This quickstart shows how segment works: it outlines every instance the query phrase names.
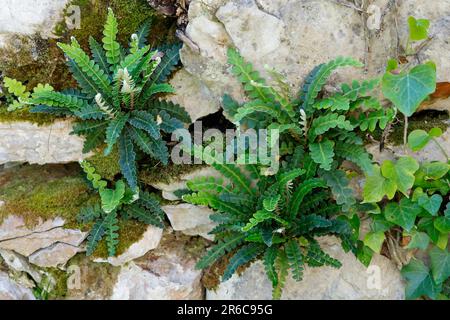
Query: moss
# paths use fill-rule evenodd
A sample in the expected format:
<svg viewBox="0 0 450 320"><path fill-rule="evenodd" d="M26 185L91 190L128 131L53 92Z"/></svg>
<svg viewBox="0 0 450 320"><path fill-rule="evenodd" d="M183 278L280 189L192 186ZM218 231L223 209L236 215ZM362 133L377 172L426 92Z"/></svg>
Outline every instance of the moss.
<svg viewBox="0 0 450 320"><path fill-rule="evenodd" d="M76 221L76 217L81 207L91 202L98 201L98 197L90 193L87 185L83 177L80 173L79 165L52 165L40 166L34 165L8 169L0 174L0 197L5 203L0 209L0 222L9 215L14 214L23 217L26 225L33 226L38 222L39 218L46 219L61 217L65 219L67 223L66 227L76 227L84 229L87 227L79 225Z"/></svg>
<svg viewBox="0 0 450 320"><path fill-rule="evenodd" d="M446 112L430 111L425 112L421 112L414 115L408 119L408 134L414 130L421 129L427 131L435 127L439 127L445 132L448 128L448 124L445 122L449 120L449 116ZM399 145L403 144L404 119L402 119L397 124L393 126L393 130L390 134L388 138L389 142L395 145Z"/></svg>
<svg viewBox="0 0 450 320"><path fill-rule="evenodd" d="M175 180L180 176L197 170L207 166L203 164L201 165L182 165L170 164L166 166L159 165L151 163L143 165L139 176L140 181L145 184L150 185L156 183L169 183Z"/></svg>
<svg viewBox="0 0 450 320"><path fill-rule="evenodd" d="M53 281L53 285L50 292L48 294L48 298L51 299L60 299L66 296L67 292L67 280L69 276L66 271L61 270L56 268L46 268L42 270L49 275Z"/></svg>
<svg viewBox="0 0 450 320"><path fill-rule="evenodd" d="M117 247L116 256L118 256L123 253L134 243L140 240L147 229L147 225L137 221L131 220L125 220L119 219L119 232L119 243ZM100 258L108 258L108 252L106 242L104 238L99 244L93 254L93 257Z"/></svg>
<svg viewBox="0 0 450 320"><path fill-rule="evenodd" d="M22 121L26 121L40 125L38 126L47 125L53 123L56 117L52 115L48 114L40 113L31 113L26 109L24 109L12 112L7 111L7 106L0 103L0 123L9 123Z"/></svg>
<svg viewBox="0 0 450 320"><path fill-rule="evenodd" d="M91 157L87 159L93 166L98 174L103 178L108 180L113 181L115 176L120 173L119 158L119 154L118 149L116 145L111 153L107 156L103 156L103 148L100 148L96 154Z"/></svg>

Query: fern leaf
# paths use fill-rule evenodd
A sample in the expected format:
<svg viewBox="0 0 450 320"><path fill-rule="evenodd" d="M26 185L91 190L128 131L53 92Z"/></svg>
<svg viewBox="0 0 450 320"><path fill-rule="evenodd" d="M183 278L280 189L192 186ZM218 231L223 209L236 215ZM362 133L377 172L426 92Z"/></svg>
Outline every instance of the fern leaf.
<svg viewBox="0 0 450 320"><path fill-rule="evenodd" d="M72 115L72 113L69 109L62 107L55 107L43 105L38 105L30 108L29 111L31 113L44 113L56 115Z"/></svg>
<svg viewBox="0 0 450 320"><path fill-rule="evenodd" d="M119 113L109 124L106 130L106 138L105 142L107 146L104 151L105 156L109 155L122 132L129 117L129 113Z"/></svg>
<svg viewBox="0 0 450 320"><path fill-rule="evenodd" d="M280 218L278 216L271 212L266 210L258 210L249 221L242 229L243 232L248 232L259 224L267 220L271 219L276 220L283 223L283 224L287 224L287 222Z"/></svg>
<svg viewBox="0 0 450 320"><path fill-rule="evenodd" d="M93 226L88 236L87 241L86 254L87 256L91 256L93 252L94 252L98 245L98 244L105 234L106 232L106 219L101 219L103 220L98 220Z"/></svg>
<svg viewBox="0 0 450 320"><path fill-rule="evenodd" d="M89 93L102 93L105 97L109 97L111 95L110 84L109 78L105 72L93 61L89 57L81 48L66 44L58 43L58 45L68 57L74 61L78 65L79 69L83 75L83 81L82 79L83 87L87 86ZM89 81L88 83L85 81Z"/></svg>
<svg viewBox="0 0 450 320"><path fill-rule="evenodd" d="M381 109L374 111L370 112L368 115L360 114L359 120L358 124L361 131L368 131L373 132L377 128L377 124L380 129L384 130L389 122L393 120L395 113L393 109Z"/></svg>
<svg viewBox="0 0 450 320"><path fill-rule="evenodd" d="M161 100L152 100L148 105L149 109L155 110L159 113L161 112L159 111L164 111L170 115L171 116L185 123L189 123L189 125L192 121L191 118L189 114L184 108L177 104L175 104L169 101Z"/></svg>
<svg viewBox="0 0 450 320"><path fill-rule="evenodd" d="M119 242L119 238L118 231L119 230L118 223L117 214L114 210L106 216L104 222L105 220L105 235L108 251L108 255L111 256L115 256L116 252L116 249Z"/></svg>
<svg viewBox="0 0 450 320"><path fill-rule="evenodd" d="M317 244L310 244L307 251L306 260L307 264L312 267L318 267L327 265L336 268L340 268L342 265L339 261L333 258L321 249L319 245Z"/></svg>
<svg viewBox="0 0 450 320"><path fill-rule="evenodd" d="M238 268L248 263L254 259L264 251L264 247L263 245L254 243L244 246L236 252L230 260L226 268L222 277L222 281L226 281L230 279L235 272L236 272Z"/></svg>
<svg viewBox="0 0 450 320"><path fill-rule="evenodd" d="M138 129L131 126L127 128L128 133L132 139L139 148L141 150L145 153L151 155L155 154L152 148L152 142L145 132L139 129Z"/></svg>
<svg viewBox="0 0 450 320"><path fill-rule="evenodd" d="M238 51L232 48L228 48L228 61L232 66L232 72L239 80L244 86L244 89L250 98L254 99L258 99L264 102L268 102L272 101L270 92L266 87L265 89L266 84L265 80L261 78L259 72L254 70L252 64L245 61Z"/></svg>
<svg viewBox="0 0 450 320"><path fill-rule="evenodd" d="M227 253L233 250L243 242L245 238L245 234L234 234L236 235L229 236L220 241L206 253L206 255L200 259L196 266L197 269L202 269L206 268L210 266L215 262L222 257Z"/></svg>
<svg viewBox="0 0 450 320"><path fill-rule="evenodd" d="M159 112L159 116L161 120L160 126L161 130L162 130L167 133L172 133L177 130L180 129L184 128L184 124L179 120L177 118L171 117L168 113L163 110Z"/></svg>
<svg viewBox="0 0 450 320"><path fill-rule="evenodd" d="M276 259L278 254L278 248L275 246L273 246L268 248L267 247L264 257L263 261L266 273L269 279L272 283L272 287L276 287L278 283L278 275L276 271L275 264Z"/></svg>
<svg viewBox="0 0 450 320"><path fill-rule="evenodd" d="M107 60L110 65L110 69L113 70L120 60L121 54L120 49L120 45L117 41L118 27L118 23L116 18L114 15L113 11L109 8L106 22L103 33L104 36L102 40L103 44L103 48L105 49Z"/></svg>
<svg viewBox="0 0 450 320"><path fill-rule="evenodd" d="M325 188L326 186L325 182L322 179L314 178L305 181L300 184L295 191L292 196L289 202L288 207L288 211L292 218L296 216L299 210L301 204L305 196L310 193L313 189L320 188Z"/></svg>
<svg viewBox="0 0 450 320"><path fill-rule="evenodd" d="M303 257L298 243L296 239L292 239L286 243L285 246L285 251L292 273L293 278L298 281L301 281L303 276Z"/></svg>
<svg viewBox="0 0 450 320"><path fill-rule="evenodd" d="M138 204L144 207L151 212L156 215L162 220L165 216L165 214L160 205L158 200L154 194L150 194L147 192L140 192L140 197L138 201Z"/></svg>
<svg viewBox="0 0 450 320"><path fill-rule="evenodd" d="M336 113L331 113L324 116L317 117L313 120L310 131L310 138L313 139L317 136L322 134L333 128L338 128L343 129L349 131L353 130L354 128L350 122L350 121L346 120L344 115L340 115Z"/></svg>
<svg viewBox="0 0 450 320"><path fill-rule="evenodd" d="M141 48L147 44L147 39L149 35L152 22L152 19L149 18L144 21L139 28L136 33L138 40L138 47Z"/></svg>
<svg viewBox="0 0 450 320"><path fill-rule="evenodd" d="M299 95L302 103L301 107L309 116L312 112L312 106L319 93L322 89L330 75L339 67L362 67L363 64L351 58L339 57L325 64L322 64L314 68L312 72L307 77Z"/></svg>
<svg viewBox="0 0 450 320"><path fill-rule="evenodd" d="M8 90L9 93L19 98L25 99L29 98L30 94L27 90L26 86L21 82L15 79L10 78L5 76L4 81L4 85Z"/></svg>
<svg viewBox="0 0 450 320"><path fill-rule="evenodd" d="M278 194L278 195L271 196L263 200L263 205L264 209L270 212L272 212L276 209L281 198L281 195Z"/></svg>
<svg viewBox="0 0 450 320"><path fill-rule="evenodd" d="M139 49L135 52L128 55L122 60L120 62L120 68L124 70L126 69L131 71L135 68L142 59L146 53L150 50L150 46L146 46L144 47Z"/></svg>
<svg viewBox="0 0 450 320"><path fill-rule="evenodd" d="M89 223L94 221L102 216L102 211L99 204L97 204L93 206L84 207L80 209L80 212L77 217L77 221L81 223Z"/></svg>
<svg viewBox="0 0 450 320"><path fill-rule="evenodd" d="M72 96L57 92L49 91L42 91L44 92L35 93L29 103L37 104L41 104L49 106L58 107L68 108L71 112L75 112L85 108L89 108L89 105L86 100L77 98L76 96Z"/></svg>
<svg viewBox="0 0 450 320"><path fill-rule="evenodd" d="M333 111L346 111L350 109L350 100L347 98L339 94L320 100L314 103L313 107L316 109L327 109Z"/></svg>
<svg viewBox="0 0 450 320"><path fill-rule="evenodd" d="M278 279L277 284L273 289L273 299L278 301L281 297L282 293L282 289L284 288L286 280L288 275L289 265L288 260L286 254L284 250L279 249L276 262L276 267L278 271Z"/></svg>
<svg viewBox="0 0 450 320"><path fill-rule="evenodd" d="M109 74L109 66L105 52L101 45L91 36L89 38L89 44L90 48L93 58L96 63L105 73L105 74Z"/></svg>
<svg viewBox="0 0 450 320"><path fill-rule="evenodd" d="M243 211L242 207L227 202L222 200L215 195L202 191L201 192L183 195L183 199L184 201L192 204L199 205L209 206L214 209L223 212L231 214L237 217L241 217L246 216L245 210Z"/></svg>
<svg viewBox="0 0 450 320"><path fill-rule="evenodd" d="M155 159L160 160L162 164L167 165L169 161L169 153L168 148L165 141L161 139L155 139L151 138L151 145L153 153L152 155Z"/></svg>
<svg viewBox="0 0 450 320"><path fill-rule="evenodd" d="M305 179L309 179L313 178L316 174L318 165L312 159L309 154L306 154L304 157L303 164L303 168L305 171Z"/></svg>
<svg viewBox="0 0 450 320"><path fill-rule="evenodd" d="M96 83L95 83L93 79L92 79L84 73L80 66L78 66L76 62L72 59L68 59L67 64L73 78L77 81L78 85L81 89L82 92L88 97L94 97L100 90Z"/></svg>
<svg viewBox="0 0 450 320"><path fill-rule="evenodd" d="M214 193L219 194L225 190L225 188L223 184L224 180L220 178L210 177L198 177L187 182L187 187L192 191L196 192L201 191L210 192Z"/></svg>
<svg viewBox="0 0 450 320"><path fill-rule="evenodd" d="M96 105L91 105L87 104L76 111L74 113L77 117L83 120L101 120L105 118L105 114L103 110L102 110Z"/></svg>
<svg viewBox="0 0 450 320"><path fill-rule="evenodd" d="M373 169L372 162L370 156L367 152L363 146L347 144L346 143L338 142L335 147L335 151L336 155L349 161L354 163L360 167L365 173L371 174Z"/></svg>
<svg viewBox="0 0 450 320"><path fill-rule="evenodd" d="M380 84L381 80L381 78L374 78L376 79L366 80L362 81L364 82L359 82L355 79L351 84L345 84L345 83L341 85L342 95L347 98L351 101L354 101L361 96L373 90Z"/></svg>
<svg viewBox="0 0 450 320"><path fill-rule="evenodd" d="M174 93L175 89L169 84L165 83L158 83L148 87L142 92L141 101L145 101L149 100L153 96L157 94L166 93Z"/></svg>
<svg viewBox="0 0 450 320"><path fill-rule="evenodd" d="M347 212L357 202L353 194L353 189L349 185L349 181L346 176L345 172L335 169L337 170L325 171L321 172L320 175L326 182L330 188L335 198L337 204L342 205L343 212Z"/></svg>
<svg viewBox="0 0 450 320"><path fill-rule="evenodd" d="M122 173L126 179L131 189L135 189L137 186L137 175L136 160L136 156L133 145L132 141L127 132L124 132L119 139L119 163Z"/></svg>
<svg viewBox="0 0 450 320"><path fill-rule="evenodd" d="M133 205L126 206L124 209L128 214L131 217L141 222L146 224L153 225L160 228L164 228L164 224L163 224L160 216L135 204L131 204Z"/></svg>
<svg viewBox="0 0 450 320"><path fill-rule="evenodd" d="M136 128L144 130L148 133L149 133L151 137L155 139L159 139L160 137L160 132L159 127L155 120L154 119L153 115L145 111L133 111L131 114L132 116L129 122L132 125Z"/></svg>
<svg viewBox="0 0 450 320"><path fill-rule="evenodd" d="M102 180L101 176L95 172L95 168L87 161L81 161L80 164L81 167L86 174L86 178L91 182L93 187L98 190L102 190L103 189L107 186L107 182L104 180Z"/></svg>
<svg viewBox="0 0 450 320"><path fill-rule="evenodd" d="M334 142L327 139L325 139L320 142L316 143L309 144L310 151L310 155L314 162L320 165L320 169L321 168L328 171L331 170L331 165L333 161L334 155Z"/></svg>
<svg viewBox="0 0 450 320"><path fill-rule="evenodd" d="M302 216L298 221L295 226L295 234L300 235L307 235L312 231L316 229L319 229L331 227L333 223L329 220L323 217L318 215L312 214L313 215Z"/></svg>
<svg viewBox="0 0 450 320"><path fill-rule="evenodd" d="M232 182L235 187L236 188L245 192L251 195L255 194L255 190L251 186L251 182L240 170L237 166L229 164L219 164L215 163L211 166L218 171Z"/></svg>
<svg viewBox="0 0 450 320"><path fill-rule="evenodd" d="M249 115L256 112L260 113L264 113L269 115L274 118L277 119L281 117L280 110L275 106L270 103L265 103L259 100L255 100L249 102L245 104L237 110L237 112L234 117L234 122L240 122Z"/></svg>

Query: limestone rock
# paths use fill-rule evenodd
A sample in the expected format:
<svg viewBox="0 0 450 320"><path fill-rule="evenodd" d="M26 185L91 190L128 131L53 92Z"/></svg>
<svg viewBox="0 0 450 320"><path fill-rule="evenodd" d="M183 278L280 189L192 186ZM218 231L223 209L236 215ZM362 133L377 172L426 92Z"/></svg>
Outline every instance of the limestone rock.
<svg viewBox="0 0 450 320"><path fill-rule="evenodd" d="M351 253L345 253L342 249L338 240L332 237L325 237L320 239L321 246L328 253L342 262L342 266L339 270L330 267L312 268L306 266L302 282L297 282L289 276L283 291L282 299L302 299L306 300L313 299L323 300L336 299L356 300L391 299L404 299L404 284L400 273L393 262L382 256L376 254L367 270ZM229 280L220 284L217 290L208 290L206 296L207 300L224 299L243 300L272 299L272 286L265 273L264 267L261 261L255 262L239 276L235 275Z"/></svg>
<svg viewBox="0 0 450 320"><path fill-rule="evenodd" d="M0 272L0 300L36 300L31 290L20 285L11 280L5 272Z"/></svg>
<svg viewBox="0 0 450 320"><path fill-rule="evenodd" d="M57 268L58 267L62 267L73 257L78 253L85 250L77 246L72 245L65 243L61 243L59 242L47 247L39 250L30 255L29 258L30 263L42 267L46 268L51 267Z"/></svg>
<svg viewBox="0 0 450 320"><path fill-rule="evenodd" d="M19 273L25 273L29 275L37 283L41 283L42 277L41 273L34 267L29 264L28 260L24 257L12 251L0 249L0 255L3 259L5 264L7 265L9 269Z"/></svg>
<svg viewBox="0 0 450 320"><path fill-rule="evenodd" d="M0 123L0 164L11 162L27 162L31 164L61 163L76 162L85 158L90 155L82 153L83 145L83 139L76 135L70 135L72 128L72 122L69 120L59 120L49 125L40 126L29 122Z"/></svg>
<svg viewBox="0 0 450 320"><path fill-rule="evenodd" d="M206 207L183 203L184 204L172 205L167 205L162 207L169 219L172 227L176 231L180 231L187 235L199 235L209 240L213 240L215 236L207 234L217 225L208 218L213 212L212 210Z"/></svg>
<svg viewBox="0 0 450 320"><path fill-rule="evenodd" d="M143 256L148 252L153 249L157 248L161 240L163 233L163 229L153 226L149 225L140 240L134 243L122 254L117 257L110 257L107 259L96 259L95 262L107 262L114 266L120 266L135 259L139 258Z"/></svg>
<svg viewBox="0 0 450 320"><path fill-rule="evenodd" d="M162 183L160 182L152 184L152 187L161 190L164 198L171 201L180 200L174 193L176 190L186 189L186 182L199 177L206 177L210 176L215 177L222 177L220 173L214 169L210 167L204 167L200 169L189 173L187 173L182 175L175 180L168 183Z"/></svg>
<svg viewBox="0 0 450 320"><path fill-rule="evenodd" d="M196 300L201 299L203 295L201 283L201 271L194 268L197 258L188 253L188 244L183 240L174 239L172 235L168 235L165 240L158 248L142 258L134 261L122 267L115 285L111 299L116 300Z"/></svg>
<svg viewBox="0 0 450 320"><path fill-rule="evenodd" d="M2 0L2 9L0 12L0 46L2 46L4 38L7 35L19 34L24 35L31 35L38 33L44 38L53 36L53 29L56 23L61 19L63 11L70 0L56 0L52 1L32 0L21 0L20 4L14 0Z"/></svg>
<svg viewBox="0 0 450 320"><path fill-rule="evenodd" d="M379 145L377 144L367 145L366 148L373 156L373 160L376 162L381 163L386 160L394 160L402 156L409 155L413 157L420 162L425 162L436 161L447 162L447 158L445 156L441 151L434 141L430 141L425 148L421 150L416 152L412 152L408 147L404 148L403 145L394 146L388 145L384 148L382 152L379 151ZM450 149L450 128L440 137L436 138L436 141L448 152Z"/></svg>

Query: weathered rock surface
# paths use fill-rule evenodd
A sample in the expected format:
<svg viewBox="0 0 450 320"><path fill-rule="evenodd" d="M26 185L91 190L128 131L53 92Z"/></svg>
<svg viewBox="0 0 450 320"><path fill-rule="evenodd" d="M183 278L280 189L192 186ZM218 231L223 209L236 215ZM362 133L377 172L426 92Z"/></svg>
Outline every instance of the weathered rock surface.
<svg viewBox="0 0 450 320"><path fill-rule="evenodd" d="M176 231L180 231L185 234L193 236L195 235L199 235L209 240L213 240L215 236L207 234L217 225L209 219L210 215L214 212L212 210L206 207L193 205L191 204L183 203L176 205L166 205L162 207L169 219L172 227Z"/></svg>
<svg viewBox="0 0 450 320"><path fill-rule="evenodd" d="M342 266L339 270L330 267L312 268L305 268L303 280L298 283L289 276L283 291L282 299L317 299L321 300L336 299L349 299L353 300L360 299L404 299L404 285L400 274L394 263L382 256L378 255L374 256L371 264L367 270L351 253L344 253L337 238L327 237L320 240L323 250L342 262ZM256 261L239 276L235 275L229 280L220 284L216 291L208 290L206 296L208 300L221 299L235 299L240 300L255 299L271 299L272 291L272 286L266 275L262 262Z"/></svg>
<svg viewBox="0 0 450 320"><path fill-rule="evenodd" d="M31 290L18 284L9 278L5 272L0 271L0 300L36 300Z"/></svg>
<svg viewBox="0 0 450 320"><path fill-rule="evenodd" d="M122 268L113 289L112 300L126 300L130 299L147 300L197 300L202 298L203 294L203 290L201 284L201 271L195 269L196 257L188 252L189 245L186 240L178 239L174 239L172 235L168 235L159 247L142 258L129 263Z"/></svg>
<svg viewBox="0 0 450 320"><path fill-rule="evenodd" d="M116 257L110 257L106 260L102 259L96 259L95 262L107 262L114 266L120 266L135 259L139 258L143 256L148 252L153 249L157 248L161 240L163 233L163 229L155 227L150 225L145 232L140 240L134 243L122 254Z"/></svg>
<svg viewBox="0 0 450 320"><path fill-rule="evenodd" d="M416 152L412 152L408 147L404 148L403 145L393 146L389 145L384 148L382 152L379 151L379 144L374 144L366 146L366 148L373 156L373 160L381 164L385 160L394 160L401 156L410 155L412 156L420 162L424 162L437 161L446 162L448 160L439 147L434 141L430 141L422 150ZM447 153L450 152L450 128L440 137L436 138L436 140L442 147Z"/></svg>
<svg viewBox="0 0 450 320"><path fill-rule="evenodd" d="M70 135L72 128L72 122L68 120L59 120L50 125L41 126L28 122L0 123L0 164L11 162L27 162L31 164L60 163L76 162L81 160L89 155L82 153L84 139L76 135Z"/></svg>
<svg viewBox="0 0 450 320"><path fill-rule="evenodd" d="M55 24L61 19L63 11L69 1L70 0L55 0L51 1L33 0L22 0L18 2L14 0L2 0L2 9L0 12L0 47L2 46L6 37L10 37L15 34L28 35L39 34L44 38L52 37Z"/></svg>
<svg viewBox="0 0 450 320"><path fill-rule="evenodd" d="M77 253L81 251L80 246L88 234L82 231L63 228L64 220L60 218L44 221L41 220L35 227L27 227L21 217L12 215L7 217L0 227L0 249L13 251L25 257L28 257L32 263L42 267L51 267L62 266Z"/></svg>
<svg viewBox="0 0 450 320"><path fill-rule="evenodd" d="M166 199L171 201L180 200L180 198L173 193L178 190L186 189L186 183L191 180L195 178L202 177L210 177L208 176L217 177L221 177L220 173L214 169L210 167L204 167L189 173L184 174L180 176L175 180L168 183L164 183L160 182L152 184L152 188L153 187L162 191L162 196Z"/></svg>

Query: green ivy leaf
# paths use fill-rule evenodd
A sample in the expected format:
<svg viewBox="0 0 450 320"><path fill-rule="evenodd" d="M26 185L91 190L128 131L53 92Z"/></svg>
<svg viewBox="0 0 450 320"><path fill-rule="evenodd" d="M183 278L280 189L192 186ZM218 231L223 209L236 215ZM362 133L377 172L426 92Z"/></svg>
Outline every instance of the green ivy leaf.
<svg viewBox="0 0 450 320"><path fill-rule="evenodd" d="M441 286L437 285L434 280L429 270L421 260L413 259L409 264L404 267L401 272L403 276L407 281L406 292L406 299L416 299L422 296L427 296L433 299L435 299L441 290Z"/></svg>
<svg viewBox="0 0 450 320"><path fill-rule="evenodd" d="M402 72L399 74L393 74L388 72L383 76L382 83L382 89L384 96L392 102L405 116L409 117L416 111L419 106L429 95L435 91L436 87L436 71L435 66L428 64L422 64L413 68L408 72Z"/></svg>
<svg viewBox="0 0 450 320"><path fill-rule="evenodd" d="M400 226L407 231L411 231L415 224L416 217L420 214L421 210L422 210L419 205L404 197L398 204L394 202L388 204L385 208L384 215L387 220L396 224Z"/></svg>
<svg viewBox="0 0 450 320"><path fill-rule="evenodd" d="M450 254L447 249L443 250L435 247L430 250L431 268L433 277L436 283L441 284L450 277Z"/></svg>
<svg viewBox="0 0 450 320"><path fill-rule="evenodd" d="M441 195L437 194L435 194L430 197L427 194L423 193L418 198L418 204L433 216L436 216L438 212L443 201L443 199Z"/></svg>
<svg viewBox="0 0 450 320"><path fill-rule="evenodd" d="M384 161L381 168L382 175L396 185L396 188L406 196L408 196L410 190L414 184L415 178L414 174L419 168L418 161L411 157L402 157L395 164L389 160Z"/></svg>
<svg viewBox="0 0 450 320"><path fill-rule="evenodd" d="M395 183L385 178L381 173L380 167L377 165L373 165L372 174L366 176L366 180L364 185L363 192L364 203L375 203L381 201L386 194L390 200L393 198L397 189Z"/></svg>
<svg viewBox="0 0 450 320"><path fill-rule="evenodd" d="M426 163L421 165L420 171L424 173L425 175L424 179L429 179L436 180L440 179L446 175L449 172L450 168L450 164L445 163L441 162L433 162L429 163Z"/></svg>
<svg viewBox="0 0 450 320"><path fill-rule="evenodd" d="M416 19L412 16L411 15L408 19L409 31L409 37L410 41L419 41L424 40L428 38L428 30L430 26L430 21L426 19Z"/></svg>
<svg viewBox="0 0 450 320"><path fill-rule="evenodd" d="M422 232L414 232L409 236L411 236L411 240L407 246L405 247L408 249L413 249L417 248L418 249L425 250L427 249L430 242L430 238L426 233Z"/></svg>
<svg viewBox="0 0 450 320"><path fill-rule="evenodd" d="M383 244L385 240L385 234L382 230L378 232L371 232L367 233L364 239L364 244L375 252L380 253Z"/></svg>

